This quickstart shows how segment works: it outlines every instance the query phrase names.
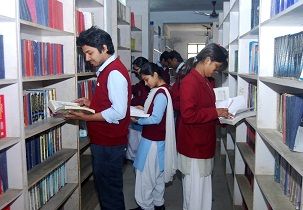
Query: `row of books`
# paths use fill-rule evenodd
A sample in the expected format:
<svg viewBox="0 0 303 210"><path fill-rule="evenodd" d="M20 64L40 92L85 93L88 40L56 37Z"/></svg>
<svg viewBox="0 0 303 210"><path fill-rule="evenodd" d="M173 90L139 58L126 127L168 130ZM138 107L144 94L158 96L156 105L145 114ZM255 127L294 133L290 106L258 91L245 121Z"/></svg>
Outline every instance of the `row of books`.
<svg viewBox="0 0 303 210"><path fill-rule="evenodd" d="M257 109L257 86L250 83L248 85L248 91L247 106L252 108L255 112Z"/></svg>
<svg viewBox="0 0 303 210"><path fill-rule="evenodd" d="M20 8L20 18L24 20L39 24L53 28L61 30L63 30L63 4L61 1L55 0L19 0Z"/></svg>
<svg viewBox="0 0 303 210"><path fill-rule="evenodd" d="M21 44L22 66L22 73L23 77L37 76L54 75L64 74L63 50L63 45L61 44L50 43L40 42L29 40L21 40Z"/></svg>
<svg viewBox="0 0 303 210"><path fill-rule="evenodd" d="M251 41L249 44L249 74L258 74L258 70L259 66L258 62L259 52L259 43L256 41Z"/></svg>
<svg viewBox="0 0 303 210"><path fill-rule="evenodd" d="M126 21L127 20L126 7L127 6L123 5L119 0L117 3L117 19L120 20Z"/></svg>
<svg viewBox="0 0 303 210"><path fill-rule="evenodd" d="M246 123L247 127L246 142L252 150L253 151L255 152L255 146L256 132L255 130L250 124Z"/></svg>
<svg viewBox="0 0 303 210"><path fill-rule="evenodd" d="M41 163L53 155L57 152L62 149L62 142L61 127L56 127L47 131L36 136L30 138L26 140L26 154L27 170L31 169L35 166Z"/></svg>
<svg viewBox="0 0 303 210"><path fill-rule="evenodd" d="M271 16L273 16L288 8L289 7L299 1L300 0L271 0Z"/></svg>
<svg viewBox="0 0 303 210"><path fill-rule="evenodd" d="M77 73L86 72L90 72L94 71L95 67L94 67L88 62L86 62L85 56L82 51L80 47L77 47Z"/></svg>
<svg viewBox="0 0 303 210"><path fill-rule="evenodd" d="M90 12L81 11L81 9L77 9L79 10L76 10L76 31L77 35L81 34L79 33L89 28L94 25L93 16L94 15Z"/></svg>
<svg viewBox="0 0 303 210"><path fill-rule="evenodd" d="M251 29L252 29L257 26L259 25L259 16L260 4L260 0L252 0L251 18Z"/></svg>
<svg viewBox="0 0 303 210"><path fill-rule="evenodd" d="M35 210L39 209L49 201L51 197L52 197L64 186L66 182L66 178L65 165L62 165L36 184L36 185L29 189L29 200L30 210Z"/></svg>
<svg viewBox="0 0 303 210"><path fill-rule="evenodd" d="M93 79L78 81L78 96L79 98L83 97L87 98L91 100L95 90L97 81L93 77Z"/></svg>
<svg viewBox="0 0 303 210"><path fill-rule="evenodd" d="M4 79L5 77L5 69L4 54L4 44L3 39L4 39L3 35L0 34L0 79Z"/></svg>
<svg viewBox="0 0 303 210"><path fill-rule="evenodd" d="M301 205L302 181L302 176L293 168L291 166L287 161L276 152L275 153L275 167L274 178L275 182L280 183L283 192L289 199L293 204L295 207L295 209L301 209Z"/></svg>
<svg viewBox="0 0 303 210"><path fill-rule="evenodd" d="M289 94L281 94L279 102L278 125L278 129L282 134L283 138L283 142L288 146L290 150L298 152L303 152L303 97L295 95Z"/></svg>
<svg viewBox="0 0 303 210"><path fill-rule="evenodd" d="M275 49L274 58L274 76L279 77L288 77L296 79L303 80L303 57L302 59L303 53L302 49L303 47L303 32L299 32L299 33L288 35L283 36L275 38L275 46L274 51Z"/></svg>
<svg viewBox="0 0 303 210"><path fill-rule="evenodd" d="M42 121L52 116L51 115L49 108L48 110L48 104L50 100L55 100L56 98L56 89L54 88L44 88L40 89L36 89L28 90L24 91L23 98L24 119L24 123L25 127L29 127L27 126Z"/></svg>

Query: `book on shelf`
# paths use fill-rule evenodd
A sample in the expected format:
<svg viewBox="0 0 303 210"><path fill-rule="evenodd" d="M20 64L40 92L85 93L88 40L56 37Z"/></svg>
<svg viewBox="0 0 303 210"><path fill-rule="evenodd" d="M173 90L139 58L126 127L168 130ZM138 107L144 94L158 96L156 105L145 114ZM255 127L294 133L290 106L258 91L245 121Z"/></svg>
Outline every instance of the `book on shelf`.
<svg viewBox="0 0 303 210"><path fill-rule="evenodd" d="M4 79L5 77L5 71L4 56L4 46L3 39L3 35L0 34L0 79Z"/></svg>
<svg viewBox="0 0 303 210"><path fill-rule="evenodd" d="M63 114L69 111L76 111L83 112L89 114L94 114L95 112L95 110L89 108L84 106L81 106L77 103L72 102L58 101L54 100L50 100L48 106L54 115L55 114Z"/></svg>
<svg viewBox="0 0 303 210"><path fill-rule="evenodd" d="M4 99L4 95L0 95L0 138L6 137L6 129L5 108Z"/></svg>
<svg viewBox="0 0 303 210"><path fill-rule="evenodd" d="M216 101L216 108L228 108L229 113L233 115L233 117L229 118L224 118L220 117L219 119L221 124L225 124L234 125L245 118L255 116L256 114L253 107L247 107L245 104L245 99L243 95L239 95L239 96L234 97L221 101Z"/></svg>
<svg viewBox="0 0 303 210"><path fill-rule="evenodd" d="M151 115L144 113L144 111L134 106L130 106L130 116L133 117L148 117Z"/></svg>

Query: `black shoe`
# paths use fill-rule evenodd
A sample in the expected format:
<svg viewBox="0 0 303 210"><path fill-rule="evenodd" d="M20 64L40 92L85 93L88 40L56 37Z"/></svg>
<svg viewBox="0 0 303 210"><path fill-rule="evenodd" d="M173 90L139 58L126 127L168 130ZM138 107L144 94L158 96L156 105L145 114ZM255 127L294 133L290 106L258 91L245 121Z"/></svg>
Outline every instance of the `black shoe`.
<svg viewBox="0 0 303 210"><path fill-rule="evenodd" d="M165 210L165 205L161 205L163 206L156 206L155 205L154 210Z"/></svg>
<svg viewBox="0 0 303 210"><path fill-rule="evenodd" d="M143 210L139 205L137 208L129 209L130 210Z"/></svg>

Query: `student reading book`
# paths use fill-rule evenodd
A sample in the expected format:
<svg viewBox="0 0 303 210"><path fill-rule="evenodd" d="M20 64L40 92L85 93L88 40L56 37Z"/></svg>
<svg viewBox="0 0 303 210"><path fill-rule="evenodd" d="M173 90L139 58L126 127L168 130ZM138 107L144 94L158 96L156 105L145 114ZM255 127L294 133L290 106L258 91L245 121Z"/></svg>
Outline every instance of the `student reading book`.
<svg viewBox="0 0 303 210"><path fill-rule="evenodd" d="M84 106L80 106L78 103L68 102L60 101L50 100L48 106L54 115L55 114L63 114L71 110L75 111L79 111L84 112L88 114L94 114L95 112L95 110L89 108Z"/></svg>

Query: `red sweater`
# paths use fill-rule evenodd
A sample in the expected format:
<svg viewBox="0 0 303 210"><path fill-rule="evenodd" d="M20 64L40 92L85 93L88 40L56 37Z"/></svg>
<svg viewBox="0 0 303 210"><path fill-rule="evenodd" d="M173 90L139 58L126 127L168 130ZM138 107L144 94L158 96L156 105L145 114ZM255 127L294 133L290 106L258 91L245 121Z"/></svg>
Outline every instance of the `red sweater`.
<svg viewBox="0 0 303 210"><path fill-rule="evenodd" d="M161 121L159 124L143 125L142 136L143 137L150 140L155 141L161 141L165 140L166 118L166 111L165 111ZM150 114L152 114L154 105L154 100L157 94L162 93L166 96L166 94L164 90L162 89L158 89L153 98L147 113ZM167 87L166 84L165 87Z"/></svg>
<svg viewBox="0 0 303 210"><path fill-rule="evenodd" d="M216 141L216 124L218 117L215 105L215 96L212 87L207 78L203 77L193 68L188 75L181 81L180 92L180 110L181 116L178 129L178 135L177 148L178 152L188 157L202 159L214 158Z"/></svg>
<svg viewBox="0 0 303 210"><path fill-rule="evenodd" d="M129 110L131 94L131 87L130 82L129 75L127 70L120 60L117 58L102 70L97 79L97 84L95 92L91 101L90 108L94 109L98 113L107 109L111 107L111 103L109 99L107 85L108 77L110 73L114 70L118 70L126 79L128 83L128 109L125 118L119 120L119 124L109 123L105 121L93 121L87 122L88 132L90 139L91 143L105 146L109 146L122 145L127 144L127 140L128 128L130 121L130 110Z"/></svg>
<svg viewBox="0 0 303 210"><path fill-rule="evenodd" d="M132 90L133 98L131 100L131 104L132 106L136 106L139 105L144 106L145 100L147 99L150 89L147 85L146 87L144 80L141 80L141 81L134 85L132 85Z"/></svg>

